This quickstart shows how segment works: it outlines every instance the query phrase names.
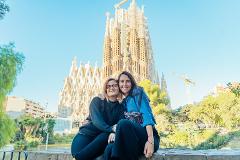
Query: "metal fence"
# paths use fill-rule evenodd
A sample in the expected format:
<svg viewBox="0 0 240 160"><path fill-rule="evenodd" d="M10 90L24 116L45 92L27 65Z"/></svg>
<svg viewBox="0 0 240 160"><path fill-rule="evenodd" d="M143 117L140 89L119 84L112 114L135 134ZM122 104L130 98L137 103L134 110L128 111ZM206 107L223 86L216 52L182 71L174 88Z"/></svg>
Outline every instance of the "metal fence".
<svg viewBox="0 0 240 160"><path fill-rule="evenodd" d="M25 151L0 151L0 159L2 156L2 160L27 160L28 156L28 153Z"/></svg>

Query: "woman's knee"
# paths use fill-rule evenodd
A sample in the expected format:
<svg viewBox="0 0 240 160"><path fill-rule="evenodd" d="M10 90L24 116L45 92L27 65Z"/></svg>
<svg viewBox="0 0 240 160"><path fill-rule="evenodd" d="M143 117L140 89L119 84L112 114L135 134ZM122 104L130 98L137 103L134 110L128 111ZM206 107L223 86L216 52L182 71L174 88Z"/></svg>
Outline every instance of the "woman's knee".
<svg viewBox="0 0 240 160"><path fill-rule="evenodd" d="M74 136L76 137L74 137L72 142L71 145L71 153L74 158L77 152L77 149L76 149L78 145L78 135L78 134Z"/></svg>
<svg viewBox="0 0 240 160"><path fill-rule="evenodd" d="M71 153L73 157L75 157L77 153L78 153L84 148L93 140L90 139L92 138L84 135L82 135L78 133L74 138L71 145Z"/></svg>
<svg viewBox="0 0 240 160"><path fill-rule="evenodd" d="M121 119L118 123L117 127L118 126L124 127L127 126L132 125L132 122L126 119Z"/></svg>
<svg viewBox="0 0 240 160"><path fill-rule="evenodd" d="M102 133L100 133L97 137L105 138L109 138L108 137L110 133L104 132Z"/></svg>
<svg viewBox="0 0 240 160"><path fill-rule="evenodd" d="M130 121L126 119L123 119L119 121L117 125L117 128L128 128L134 125L133 124L131 121Z"/></svg>

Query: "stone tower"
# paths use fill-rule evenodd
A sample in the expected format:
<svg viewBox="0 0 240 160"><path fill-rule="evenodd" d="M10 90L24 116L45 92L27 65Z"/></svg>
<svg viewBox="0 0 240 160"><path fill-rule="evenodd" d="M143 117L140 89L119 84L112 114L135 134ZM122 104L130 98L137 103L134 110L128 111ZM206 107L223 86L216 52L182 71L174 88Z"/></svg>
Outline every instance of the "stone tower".
<svg viewBox="0 0 240 160"><path fill-rule="evenodd" d="M148 79L156 83L159 83L158 75L155 69L153 54L149 32L147 25L146 17L144 15L144 6L140 9L137 5L135 0L131 1L129 8L125 9L119 7L127 1L125 0L115 5L115 16L111 18L109 13L106 14L106 24L104 40L104 47L103 70L103 78L105 79L108 77L115 77L124 70L126 70L133 74L137 82L142 81L140 80Z"/></svg>

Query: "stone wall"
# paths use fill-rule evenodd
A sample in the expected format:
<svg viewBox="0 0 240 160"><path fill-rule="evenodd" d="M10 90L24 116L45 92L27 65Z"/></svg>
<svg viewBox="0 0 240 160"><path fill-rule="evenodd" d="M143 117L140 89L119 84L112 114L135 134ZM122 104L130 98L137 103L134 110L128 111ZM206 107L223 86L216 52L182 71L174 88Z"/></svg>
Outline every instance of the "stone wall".
<svg viewBox="0 0 240 160"><path fill-rule="evenodd" d="M196 151L190 150L160 150L152 156L152 160L240 160L240 150L200 150ZM29 152L28 160L73 160L73 159L70 153L48 152ZM143 160L147 158L142 157L139 159Z"/></svg>

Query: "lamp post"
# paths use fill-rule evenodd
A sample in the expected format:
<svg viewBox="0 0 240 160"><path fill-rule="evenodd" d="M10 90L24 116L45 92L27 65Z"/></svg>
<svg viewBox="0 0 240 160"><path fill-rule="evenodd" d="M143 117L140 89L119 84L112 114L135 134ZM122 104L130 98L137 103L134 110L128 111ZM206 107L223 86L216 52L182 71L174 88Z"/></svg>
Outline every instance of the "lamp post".
<svg viewBox="0 0 240 160"><path fill-rule="evenodd" d="M48 148L48 140L49 136L48 131L48 123L46 121L46 111L48 103L46 103L44 114L44 124L45 122L44 130L46 134L46 139L45 146L45 150L49 149Z"/></svg>
<svg viewBox="0 0 240 160"><path fill-rule="evenodd" d="M48 129L47 130L46 128L46 132L47 136L46 139L45 150L49 149L48 148L48 137L49 139ZM47 126L46 124L47 128L48 128L48 124Z"/></svg>

